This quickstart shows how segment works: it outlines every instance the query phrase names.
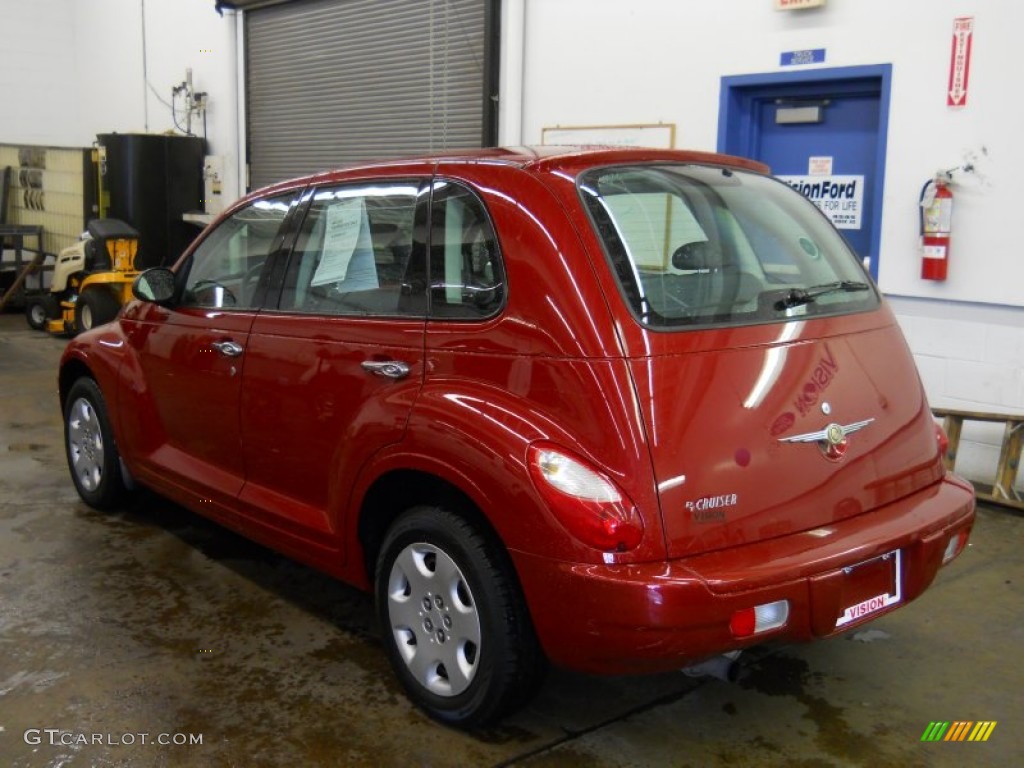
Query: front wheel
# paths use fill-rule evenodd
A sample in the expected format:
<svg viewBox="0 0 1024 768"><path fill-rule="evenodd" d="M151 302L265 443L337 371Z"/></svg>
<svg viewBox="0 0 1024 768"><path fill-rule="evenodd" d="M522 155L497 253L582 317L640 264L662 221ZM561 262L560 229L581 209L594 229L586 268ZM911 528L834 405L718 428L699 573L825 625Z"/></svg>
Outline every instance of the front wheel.
<svg viewBox="0 0 1024 768"><path fill-rule="evenodd" d="M474 727L489 723L525 701L536 690L542 676L543 661L510 563L500 546L465 519L443 508L415 507L400 517L386 534L376 569L376 603L384 641L392 666L411 699L430 716L451 726Z"/></svg>
<svg viewBox="0 0 1024 768"><path fill-rule="evenodd" d="M64 407L65 442L68 467L78 494L89 505L98 509L107 509L115 505L127 491L121 469L119 454L111 428L103 396L96 382L90 378L84 377L77 380L70 389Z"/></svg>
<svg viewBox="0 0 1024 768"><path fill-rule="evenodd" d="M83 291L77 300L75 313L77 330L83 332L111 321L115 319L120 309L120 303L117 297L110 290L100 287L90 287Z"/></svg>

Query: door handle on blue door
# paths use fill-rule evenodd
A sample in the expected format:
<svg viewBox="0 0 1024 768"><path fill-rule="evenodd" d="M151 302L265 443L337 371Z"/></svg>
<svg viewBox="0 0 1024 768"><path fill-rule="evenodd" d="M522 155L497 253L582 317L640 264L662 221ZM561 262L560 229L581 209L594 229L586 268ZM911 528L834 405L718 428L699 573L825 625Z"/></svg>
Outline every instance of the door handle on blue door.
<svg viewBox="0 0 1024 768"><path fill-rule="evenodd" d="M236 357L242 354L244 350L242 346L235 342L230 340L215 342L211 343L212 347L222 354L229 357Z"/></svg>
<svg viewBox="0 0 1024 768"><path fill-rule="evenodd" d="M403 378L409 374L410 370L409 365L401 361L392 360L390 361L365 361L361 364L364 370L379 376L395 379Z"/></svg>

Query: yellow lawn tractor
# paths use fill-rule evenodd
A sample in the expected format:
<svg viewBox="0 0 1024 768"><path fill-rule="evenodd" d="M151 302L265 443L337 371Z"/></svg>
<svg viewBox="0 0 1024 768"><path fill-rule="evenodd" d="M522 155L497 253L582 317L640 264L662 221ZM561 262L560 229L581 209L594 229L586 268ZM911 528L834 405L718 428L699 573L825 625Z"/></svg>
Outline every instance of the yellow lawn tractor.
<svg viewBox="0 0 1024 768"><path fill-rule="evenodd" d="M60 335L73 335L110 321L116 317L122 305L131 298L131 286L136 276L135 261L139 240L139 232L126 223L116 219L98 219L89 222L86 233L81 241L61 251L57 258L49 293L27 297L28 306L26 312L30 326Z"/></svg>

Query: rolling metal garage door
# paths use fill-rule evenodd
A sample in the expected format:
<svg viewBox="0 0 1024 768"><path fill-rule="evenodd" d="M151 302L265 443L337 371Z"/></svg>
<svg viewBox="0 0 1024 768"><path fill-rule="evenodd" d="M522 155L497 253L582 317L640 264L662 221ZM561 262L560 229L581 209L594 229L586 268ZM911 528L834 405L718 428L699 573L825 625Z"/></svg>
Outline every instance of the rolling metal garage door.
<svg viewBox="0 0 1024 768"><path fill-rule="evenodd" d="M280 180L357 161L455 148L472 148L492 143L485 87L490 92L490 46L486 45L494 0L297 0L245 12L250 182L252 189Z"/></svg>

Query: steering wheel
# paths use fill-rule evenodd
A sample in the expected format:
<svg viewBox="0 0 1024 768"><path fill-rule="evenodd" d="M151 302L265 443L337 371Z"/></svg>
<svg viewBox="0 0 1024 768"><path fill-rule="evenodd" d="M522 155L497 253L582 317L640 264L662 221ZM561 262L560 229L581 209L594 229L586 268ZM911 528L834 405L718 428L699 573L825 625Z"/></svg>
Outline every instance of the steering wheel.
<svg viewBox="0 0 1024 768"><path fill-rule="evenodd" d="M232 291L225 286L213 280L200 280L188 290L199 306L218 308L237 306L237 298Z"/></svg>

